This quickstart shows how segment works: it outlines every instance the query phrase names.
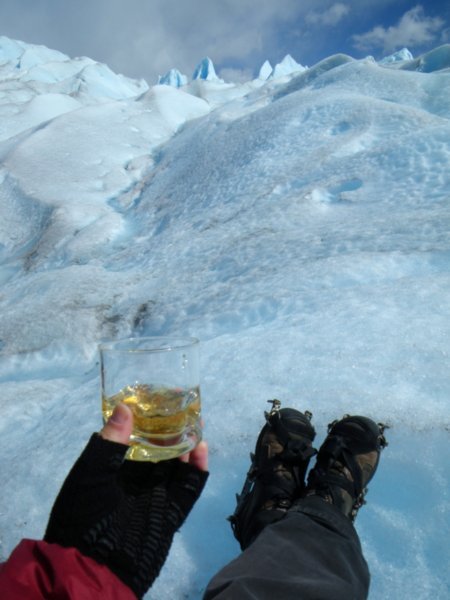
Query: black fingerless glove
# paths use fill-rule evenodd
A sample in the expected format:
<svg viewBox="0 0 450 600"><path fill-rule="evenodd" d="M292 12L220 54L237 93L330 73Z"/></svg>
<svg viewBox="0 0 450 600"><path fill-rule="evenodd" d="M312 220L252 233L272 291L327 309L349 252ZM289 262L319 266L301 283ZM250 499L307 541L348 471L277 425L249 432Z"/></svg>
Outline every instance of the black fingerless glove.
<svg viewBox="0 0 450 600"><path fill-rule="evenodd" d="M128 446L103 439L95 433L67 477L56 500L51 513L44 540L67 547L75 547L83 554L107 566L141 599L157 577L169 551L174 534L183 522L198 498L207 480L208 473L175 459L158 463L123 461Z"/></svg>

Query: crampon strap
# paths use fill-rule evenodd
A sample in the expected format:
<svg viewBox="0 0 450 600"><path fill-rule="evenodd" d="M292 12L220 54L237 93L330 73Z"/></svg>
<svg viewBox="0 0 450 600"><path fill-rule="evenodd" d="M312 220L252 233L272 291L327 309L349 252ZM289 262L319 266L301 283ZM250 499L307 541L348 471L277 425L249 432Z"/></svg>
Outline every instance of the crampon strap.
<svg viewBox="0 0 450 600"><path fill-rule="evenodd" d="M363 490L361 469L354 456L354 444L351 451L345 439L339 435L329 437L324 449L330 460L335 461L340 463L350 471L353 481L349 480L345 475L333 474L329 473L324 477L319 476L318 479L327 483L341 487L354 497L358 496Z"/></svg>
<svg viewBox="0 0 450 600"><path fill-rule="evenodd" d="M297 422L297 432L292 429L292 421L290 430L285 426L279 412L275 412L268 416L267 420L273 429L279 441L284 447L283 451L276 457L284 462L295 463L308 460L318 452L312 447L311 443L314 437L314 430L310 427L308 422L303 423Z"/></svg>

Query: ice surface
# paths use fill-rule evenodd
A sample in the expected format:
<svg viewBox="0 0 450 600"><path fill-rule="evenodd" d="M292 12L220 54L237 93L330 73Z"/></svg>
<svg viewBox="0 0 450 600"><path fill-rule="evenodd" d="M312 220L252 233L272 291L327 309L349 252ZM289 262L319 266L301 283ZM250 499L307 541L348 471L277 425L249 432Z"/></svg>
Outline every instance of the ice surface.
<svg viewBox="0 0 450 600"><path fill-rule="evenodd" d="M2 480L6 482L0 502L0 559L6 558L21 536L41 538L53 500L67 471L93 431L101 426L96 344L103 339L135 335L190 334L202 340L202 389L207 436L211 449L211 477L202 498L176 539L163 572L148 597L197 599L212 574L239 551L225 518L232 511L269 398L279 397L287 405L312 410L320 444L328 422L346 412L364 414L391 424L388 447L356 523L372 573L371 599L447 599L449 591L449 473L450 195L450 82L444 47L417 59L410 71L339 55L289 76L239 85L197 79L180 89L165 85L149 86L119 76L87 59L70 59L25 43L0 38L0 311L0 363ZM35 66L18 74L16 63L28 49ZM432 72L419 72L424 63Z"/></svg>

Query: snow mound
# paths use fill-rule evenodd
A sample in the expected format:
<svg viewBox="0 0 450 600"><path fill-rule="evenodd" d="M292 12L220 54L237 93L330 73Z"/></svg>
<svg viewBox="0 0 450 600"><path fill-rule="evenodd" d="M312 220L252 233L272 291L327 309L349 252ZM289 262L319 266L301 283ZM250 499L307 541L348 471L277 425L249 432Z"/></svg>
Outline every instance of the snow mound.
<svg viewBox="0 0 450 600"><path fill-rule="evenodd" d="M203 99L195 97L180 90L164 85L157 85L140 97L139 101L146 110L156 111L161 119L171 128L173 133L182 125L188 121L198 118L205 115L210 112L210 107Z"/></svg>

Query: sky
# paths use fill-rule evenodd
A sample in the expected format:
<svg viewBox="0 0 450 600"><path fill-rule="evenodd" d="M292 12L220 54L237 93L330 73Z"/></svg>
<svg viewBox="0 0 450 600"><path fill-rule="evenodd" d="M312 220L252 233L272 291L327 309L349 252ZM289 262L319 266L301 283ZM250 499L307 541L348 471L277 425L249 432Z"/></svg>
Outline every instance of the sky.
<svg viewBox="0 0 450 600"><path fill-rule="evenodd" d="M416 56L439 45L450 42L450 2L429 0L419 3L408 0L246 0L79 0L75 2L56 0L2 0L0 4L0 34L29 43L41 44L65 53L71 57L86 56L106 64L116 72L135 78L144 78L151 86L172 67L191 77L196 65L206 56L212 59L219 75L227 81L245 81L257 76L261 66L267 58L273 66L289 54L302 65L311 66L332 54L345 53L356 59L371 55L378 59L406 46Z"/></svg>

